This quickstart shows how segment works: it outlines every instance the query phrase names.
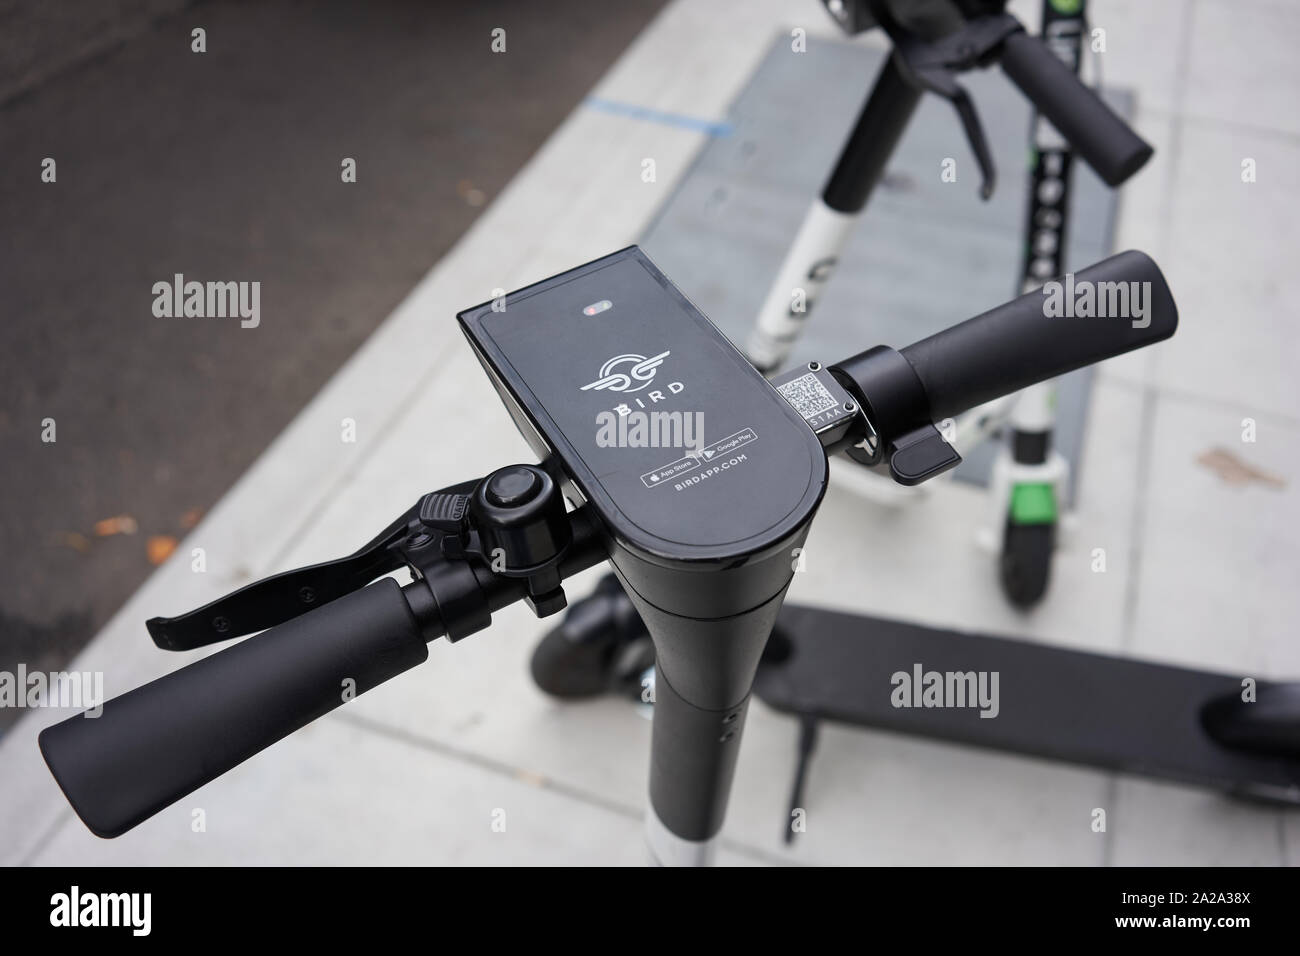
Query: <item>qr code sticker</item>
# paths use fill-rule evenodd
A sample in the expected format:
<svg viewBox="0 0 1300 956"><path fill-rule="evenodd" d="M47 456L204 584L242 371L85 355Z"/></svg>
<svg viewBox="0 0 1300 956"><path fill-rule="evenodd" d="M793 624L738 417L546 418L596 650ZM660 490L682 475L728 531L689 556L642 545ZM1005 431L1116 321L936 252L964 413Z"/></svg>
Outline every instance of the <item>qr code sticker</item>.
<svg viewBox="0 0 1300 956"><path fill-rule="evenodd" d="M817 378L815 374L811 372L782 384L778 389L783 396L806 421L838 406L838 401Z"/></svg>

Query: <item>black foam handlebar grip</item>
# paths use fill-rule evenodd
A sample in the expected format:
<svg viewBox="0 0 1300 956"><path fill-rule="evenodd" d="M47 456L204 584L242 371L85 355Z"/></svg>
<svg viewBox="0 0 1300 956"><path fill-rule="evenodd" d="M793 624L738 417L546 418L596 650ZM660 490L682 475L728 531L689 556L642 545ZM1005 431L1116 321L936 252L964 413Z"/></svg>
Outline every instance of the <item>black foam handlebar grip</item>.
<svg viewBox="0 0 1300 956"><path fill-rule="evenodd" d="M1109 186L1118 186L1144 165L1153 153L1152 147L1143 140L1038 38L1019 31L1004 40L1000 62L1005 73L1049 120Z"/></svg>
<svg viewBox="0 0 1300 956"><path fill-rule="evenodd" d="M429 651L398 583L386 578L106 702L99 717L79 715L43 730L39 739L42 754L72 807L96 836L115 837L352 697L426 660Z"/></svg>
<svg viewBox="0 0 1300 956"><path fill-rule="evenodd" d="M913 367L929 399L931 418L936 422L1027 386L1171 337L1178 326L1177 308L1165 279L1154 261L1142 252L1131 250L1113 256L900 350Z"/></svg>

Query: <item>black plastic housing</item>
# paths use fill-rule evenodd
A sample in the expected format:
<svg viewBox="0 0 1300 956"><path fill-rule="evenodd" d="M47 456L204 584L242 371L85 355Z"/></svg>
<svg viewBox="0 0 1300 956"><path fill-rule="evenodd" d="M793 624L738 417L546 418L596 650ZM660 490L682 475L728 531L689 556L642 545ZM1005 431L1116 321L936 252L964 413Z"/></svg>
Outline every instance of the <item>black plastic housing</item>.
<svg viewBox="0 0 1300 956"><path fill-rule="evenodd" d="M800 541L826 487L827 469L822 446L804 421L734 347L635 245L505 296L504 307L487 302L457 316L467 337L516 423L541 459L560 471L569 495L590 503L609 534L613 562L642 596L673 613L691 617L723 617L760 605L784 588L791 573L788 551ZM699 416L703 427L697 456L684 448L608 446L598 441L600 415L608 423L620 406L628 412Z"/></svg>

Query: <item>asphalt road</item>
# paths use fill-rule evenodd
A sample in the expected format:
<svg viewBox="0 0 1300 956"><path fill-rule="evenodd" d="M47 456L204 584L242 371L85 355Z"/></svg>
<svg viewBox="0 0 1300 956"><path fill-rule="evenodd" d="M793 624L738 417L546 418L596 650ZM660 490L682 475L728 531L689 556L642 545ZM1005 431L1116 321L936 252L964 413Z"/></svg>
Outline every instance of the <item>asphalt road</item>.
<svg viewBox="0 0 1300 956"><path fill-rule="evenodd" d="M437 3L281 3L212 2L160 14L146 2L115 27L73 16L25 24L21 7L0 7L0 33L23 36L23 56L0 59L0 202L0 670L59 668L151 572L154 559L222 494L467 227L659 9L664 0ZM254 330L233 319L155 317L153 285L178 273L191 279L260 282L260 322ZM357 159L357 183L341 183L342 158ZM506 53L491 52L491 30L506 29ZM206 30L206 53L191 52L193 28ZM42 182L42 163L54 158L56 181Z"/></svg>

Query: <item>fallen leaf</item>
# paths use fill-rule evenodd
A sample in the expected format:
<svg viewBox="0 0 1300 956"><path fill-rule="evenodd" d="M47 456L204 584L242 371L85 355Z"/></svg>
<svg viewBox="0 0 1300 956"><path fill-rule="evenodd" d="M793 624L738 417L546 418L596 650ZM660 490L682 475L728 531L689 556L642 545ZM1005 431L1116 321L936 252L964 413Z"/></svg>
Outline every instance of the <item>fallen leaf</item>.
<svg viewBox="0 0 1300 956"><path fill-rule="evenodd" d="M1256 481L1278 489L1286 486L1283 478L1256 468L1229 451L1219 446L1201 454L1196 460L1212 471L1224 482L1231 485L1244 485Z"/></svg>
<svg viewBox="0 0 1300 956"><path fill-rule="evenodd" d="M165 535L156 535L150 537L147 542L147 553L149 562L154 565L161 565L173 552L177 545L177 540L173 537Z"/></svg>
<svg viewBox="0 0 1300 956"><path fill-rule="evenodd" d="M547 780L546 776L539 772L521 768L515 770L515 777L524 782L540 788L546 786Z"/></svg>
<svg viewBox="0 0 1300 956"><path fill-rule="evenodd" d="M94 534L99 537L103 537L121 534L131 535L136 533L138 529L137 521L130 515L120 515L101 520L94 524Z"/></svg>
<svg viewBox="0 0 1300 956"><path fill-rule="evenodd" d="M457 192L465 201L469 205L475 207L482 206L486 200L486 196L484 192L476 187L469 179L462 179L457 184Z"/></svg>
<svg viewBox="0 0 1300 956"><path fill-rule="evenodd" d="M75 532L61 531L56 534L56 539L59 543L64 545L84 554L90 551L91 542L82 534Z"/></svg>

